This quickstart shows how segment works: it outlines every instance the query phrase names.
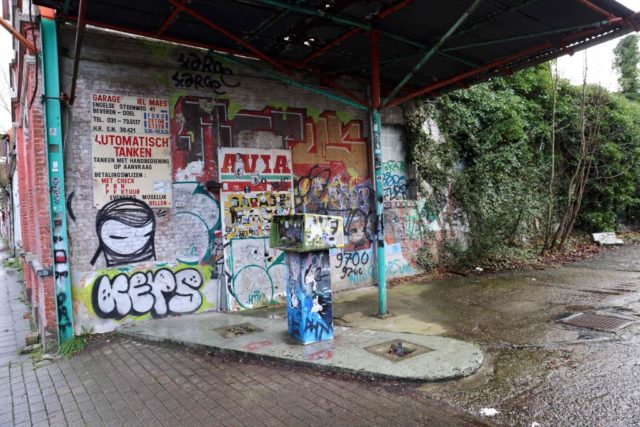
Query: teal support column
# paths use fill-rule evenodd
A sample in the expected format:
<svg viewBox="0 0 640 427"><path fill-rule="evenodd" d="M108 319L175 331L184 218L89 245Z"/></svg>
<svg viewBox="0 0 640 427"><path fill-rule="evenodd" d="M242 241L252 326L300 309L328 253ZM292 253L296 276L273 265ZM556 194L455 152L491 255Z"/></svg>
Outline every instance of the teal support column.
<svg viewBox="0 0 640 427"><path fill-rule="evenodd" d="M372 132L374 152L374 164L376 211L376 222L377 226L376 233L376 246L377 250L376 257L377 262L378 296L378 316L382 317L388 315L387 304L386 271L386 263L384 233L384 223L383 186L382 160L381 137L381 125L380 110L374 109L371 113Z"/></svg>
<svg viewBox="0 0 640 427"><path fill-rule="evenodd" d="M388 315L387 304L386 273L386 260L385 251L384 228L383 182L382 161L381 125L380 107L381 109L379 40L380 36L379 30L373 30L369 32L370 40L371 80L371 102L370 117L374 165L375 193L376 227L376 234L375 239L377 251L376 254L378 293L378 317L384 317Z"/></svg>
<svg viewBox="0 0 640 427"><path fill-rule="evenodd" d="M51 226L51 234L53 257L53 272L59 345L74 337L73 327L71 285L69 274L67 219L64 184L64 153L62 141L62 130L58 55L57 34L56 24L54 20L42 17L40 26L42 47L40 58L42 64L45 119L45 129L47 148L47 160L49 180L49 191Z"/></svg>

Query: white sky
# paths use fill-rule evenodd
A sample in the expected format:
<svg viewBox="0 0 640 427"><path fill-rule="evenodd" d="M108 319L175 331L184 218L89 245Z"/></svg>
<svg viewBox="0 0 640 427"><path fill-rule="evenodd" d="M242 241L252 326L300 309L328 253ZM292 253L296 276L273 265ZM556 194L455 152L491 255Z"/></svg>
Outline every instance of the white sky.
<svg viewBox="0 0 640 427"><path fill-rule="evenodd" d="M558 59L558 63L559 71L562 76L567 78L574 84L578 85L582 84L583 78L583 72L584 58L585 52L587 57L587 81L590 83L599 84L611 91L618 91L618 86L617 81L618 75L612 70L613 58L613 50L621 38L612 40L577 53L572 56L564 56ZM640 11L640 0L619 0L617 1L634 11Z"/></svg>
<svg viewBox="0 0 640 427"><path fill-rule="evenodd" d="M587 80L591 83L598 83L613 91L618 90L617 76L612 69L613 57L613 49L620 39L617 39L601 44L571 56L562 57L558 61L559 68L561 75L569 79L575 84L581 84L585 51L587 56L588 70ZM11 37L7 31L0 27L0 95L9 105L10 90L5 83L8 65L13 55ZM0 107L0 133L10 129L11 123L10 114ZM634 11L640 11L640 0L617 0Z"/></svg>

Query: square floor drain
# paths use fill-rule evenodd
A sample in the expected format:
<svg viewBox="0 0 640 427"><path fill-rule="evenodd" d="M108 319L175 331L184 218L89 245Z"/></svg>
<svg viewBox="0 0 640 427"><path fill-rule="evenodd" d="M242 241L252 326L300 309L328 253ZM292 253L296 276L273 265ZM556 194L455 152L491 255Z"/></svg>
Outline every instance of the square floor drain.
<svg viewBox="0 0 640 427"><path fill-rule="evenodd" d="M432 349L417 344L402 340L396 339L367 347L364 349L369 352L394 362L398 362L404 360L432 351Z"/></svg>
<svg viewBox="0 0 640 427"><path fill-rule="evenodd" d="M615 332L633 323L635 321L618 317L593 314L577 313L559 321L559 322L578 327L602 331Z"/></svg>
<svg viewBox="0 0 640 427"><path fill-rule="evenodd" d="M213 329L225 338L231 338L245 335L250 334L256 332L260 332L263 330L250 323L243 323L234 325L222 327Z"/></svg>

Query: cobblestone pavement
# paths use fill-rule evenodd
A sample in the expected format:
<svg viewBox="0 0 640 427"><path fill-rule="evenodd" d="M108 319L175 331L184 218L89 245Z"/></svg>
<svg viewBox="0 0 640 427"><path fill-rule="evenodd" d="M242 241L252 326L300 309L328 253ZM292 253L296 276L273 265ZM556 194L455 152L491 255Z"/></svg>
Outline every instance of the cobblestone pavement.
<svg viewBox="0 0 640 427"><path fill-rule="evenodd" d="M305 369L278 364L251 362L192 353L176 348L145 344L118 337L104 338L90 344L86 350L71 359L34 364L29 357L17 356L17 347L23 334L14 331L25 327L21 316L27 309L16 296L20 294L20 285L10 276L0 274L0 322L5 333L2 337L4 359L0 367L0 425L159 425L298 426L420 425L439 426L462 425L485 425L474 418L414 392L414 385L399 386L375 382L366 382L324 375Z"/></svg>

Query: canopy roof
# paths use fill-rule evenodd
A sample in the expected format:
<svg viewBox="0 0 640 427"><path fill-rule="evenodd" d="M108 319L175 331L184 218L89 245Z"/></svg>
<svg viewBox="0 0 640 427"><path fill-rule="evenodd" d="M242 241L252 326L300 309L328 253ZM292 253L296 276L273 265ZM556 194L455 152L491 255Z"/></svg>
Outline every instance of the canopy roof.
<svg viewBox="0 0 640 427"><path fill-rule="evenodd" d="M214 0L66 0L34 0L35 4L56 9L60 18L105 28L259 59L283 75L299 72L311 73L321 77L324 84L358 99L333 81L333 77L349 76L369 80L373 61L379 58L383 106L392 106L421 95L436 95L457 87L465 87L498 75L511 73L622 35L640 28L640 16L613 0L448 0L444 1L406 0Z"/></svg>

